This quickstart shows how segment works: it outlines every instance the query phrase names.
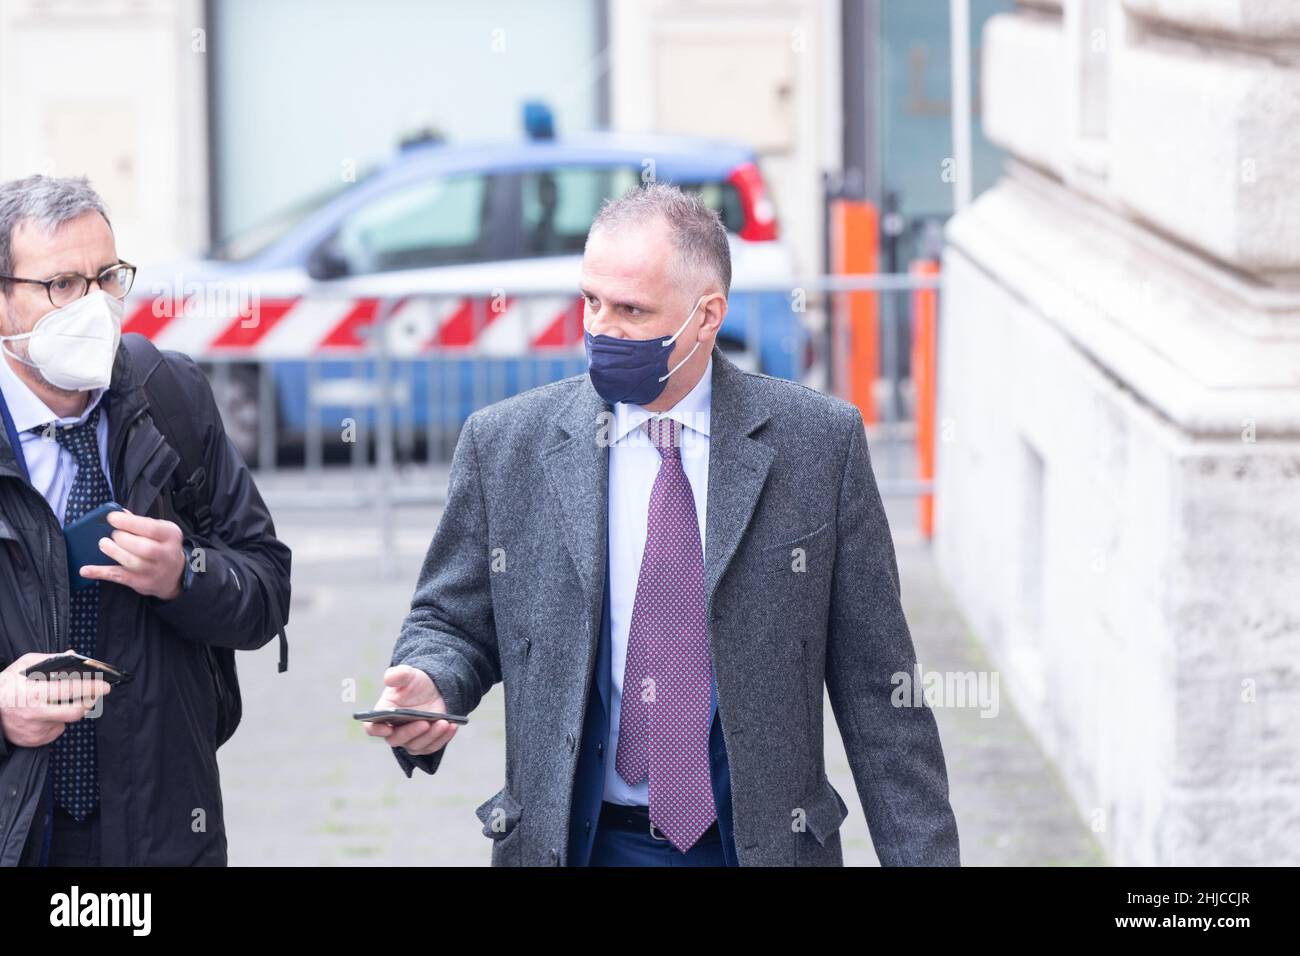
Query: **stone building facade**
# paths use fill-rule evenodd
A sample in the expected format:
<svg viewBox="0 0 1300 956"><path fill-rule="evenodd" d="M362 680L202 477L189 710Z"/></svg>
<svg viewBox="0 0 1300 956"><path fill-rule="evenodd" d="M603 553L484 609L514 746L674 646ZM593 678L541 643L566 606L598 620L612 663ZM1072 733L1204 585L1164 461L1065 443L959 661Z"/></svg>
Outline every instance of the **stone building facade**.
<svg viewBox="0 0 1300 956"><path fill-rule="evenodd" d="M983 36L984 130L1011 154L1003 179L949 223L941 317L936 551L946 579L1078 805L1117 865L1300 864L1300 3L1272 0L1034 0L990 21Z"/></svg>

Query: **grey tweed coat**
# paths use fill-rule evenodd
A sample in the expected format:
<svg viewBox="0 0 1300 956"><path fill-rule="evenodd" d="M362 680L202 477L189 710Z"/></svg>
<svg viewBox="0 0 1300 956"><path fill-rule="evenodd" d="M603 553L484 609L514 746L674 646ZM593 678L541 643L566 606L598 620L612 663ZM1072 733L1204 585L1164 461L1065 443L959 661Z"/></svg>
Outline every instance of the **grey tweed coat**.
<svg viewBox="0 0 1300 956"><path fill-rule="evenodd" d="M898 572L890 532L869 461L862 417L853 405L792 382L742 371L714 348L705 566L709 637L732 787L735 845L741 865L843 865L839 829L849 809L824 773L823 686L827 689L877 854L884 865L958 865L959 848L942 747L930 708L893 705L894 674L913 674L916 654L900 603ZM576 755L592 681L607 558L608 407L583 373L483 408L470 416L454 452L447 505L429 549L391 661L421 668L434 680L452 713L471 713L494 683L503 682L506 717L505 783L477 812L493 842L492 865L557 865L565 862ZM433 774L452 745L421 758L393 751L408 777L416 766Z"/></svg>

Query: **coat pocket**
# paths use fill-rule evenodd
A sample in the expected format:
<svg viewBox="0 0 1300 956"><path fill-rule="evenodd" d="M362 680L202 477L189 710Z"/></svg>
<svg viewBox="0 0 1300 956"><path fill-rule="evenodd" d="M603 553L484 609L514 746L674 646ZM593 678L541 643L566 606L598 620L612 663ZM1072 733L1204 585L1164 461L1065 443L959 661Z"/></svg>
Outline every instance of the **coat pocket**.
<svg viewBox="0 0 1300 956"><path fill-rule="evenodd" d="M848 807L827 777L823 776L811 796L805 802L807 831L811 832L821 846L825 846L830 837L839 829L848 814Z"/></svg>
<svg viewBox="0 0 1300 956"><path fill-rule="evenodd" d="M522 804L508 789L503 788L475 809L476 816L483 824L482 834L494 840L502 840L509 836L516 828L522 815Z"/></svg>
<svg viewBox="0 0 1300 956"><path fill-rule="evenodd" d="M797 574L818 571L823 568L833 535L828 522L815 530L784 543L763 547L761 555L763 569L771 573Z"/></svg>

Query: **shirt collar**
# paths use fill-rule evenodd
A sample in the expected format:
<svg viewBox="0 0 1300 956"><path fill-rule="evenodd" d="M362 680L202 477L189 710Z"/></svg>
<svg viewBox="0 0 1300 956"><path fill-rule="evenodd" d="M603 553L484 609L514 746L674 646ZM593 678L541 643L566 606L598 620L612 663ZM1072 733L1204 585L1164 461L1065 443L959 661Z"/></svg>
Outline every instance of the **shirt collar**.
<svg viewBox="0 0 1300 956"><path fill-rule="evenodd" d="M90 397L83 412L75 418L61 418L42 401L15 372L4 355L0 355L0 389L8 406L16 430L19 434L55 421L61 426L69 426L83 423L99 403L106 389L102 387L90 392Z"/></svg>
<svg viewBox="0 0 1300 956"><path fill-rule="evenodd" d="M649 412L644 406L621 402L614 404L615 422L615 442L621 441L630 433L641 426L644 421L660 415L677 421L700 436L708 437L710 433L710 423L713 357L711 355L700 379L692 389L670 409L661 413Z"/></svg>

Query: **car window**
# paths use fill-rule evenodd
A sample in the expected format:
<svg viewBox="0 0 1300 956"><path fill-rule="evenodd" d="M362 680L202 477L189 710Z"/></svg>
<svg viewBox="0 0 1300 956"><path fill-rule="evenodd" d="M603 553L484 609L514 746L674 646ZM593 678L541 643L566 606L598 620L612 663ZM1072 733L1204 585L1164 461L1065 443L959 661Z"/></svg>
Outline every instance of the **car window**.
<svg viewBox="0 0 1300 956"><path fill-rule="evenodd" d="M313 195L216 243L208 253L211 258L234 262L249 260L259 255L301 223L311 214L323 208L344 192L373 175L374 169L368 169L354 182L345 182Z"/></svg>
<svg viewBox="0 0 1300 956"><path fill-rule="evenodd" d="M675 183L683 190L698 193L706 205L719 213L722 222L729 233L739 233L745 225L743 208L738 190L731 182L712 180L710 181L682 182Z"/></svg>
<svg viewBox="0 0 1300 956"><path fill-rule="evenodd" d="M336 247L347 263L349 274L362 274L479 261L485 257L485 223L497 178L476 174L443 177L390 192L352 214L340 227Z"/></svg>
<svg viewBox="0 0 1300 956"><path fill-rule="evenodd" d="M529 257L581 253L592 222L604 198L620 195L640 183L640 169L630 167L568 167L523 174L521 185L523 255ZM709 207L719 212L723 223L730 233L738 233L745 223L739 193L731 183L723 181L676 182L684 190L697 192Z"/></svg>
<svg viewBox="0 0 1300 956"><path fill-rule="evenodd" d="M603 199L621 194L639 183L639 171L629 167L569 167L523 174L521 185L523 253L527 257L582 253L589 229Z"/></svg>

